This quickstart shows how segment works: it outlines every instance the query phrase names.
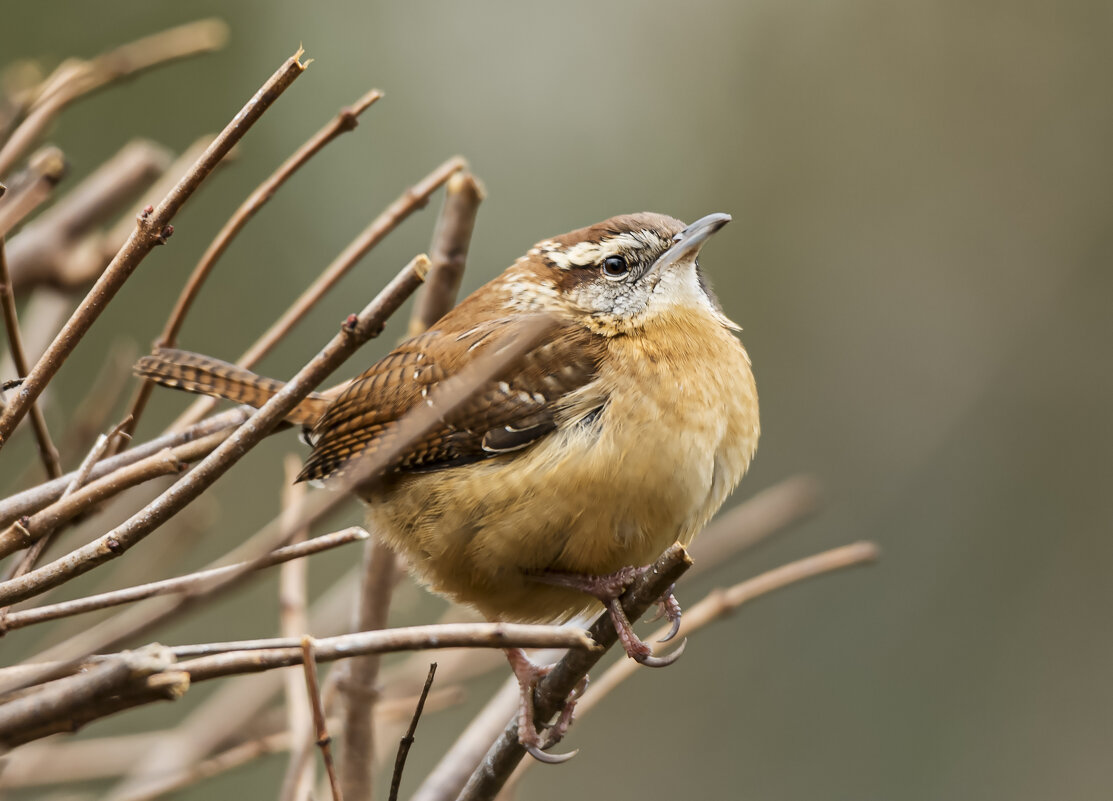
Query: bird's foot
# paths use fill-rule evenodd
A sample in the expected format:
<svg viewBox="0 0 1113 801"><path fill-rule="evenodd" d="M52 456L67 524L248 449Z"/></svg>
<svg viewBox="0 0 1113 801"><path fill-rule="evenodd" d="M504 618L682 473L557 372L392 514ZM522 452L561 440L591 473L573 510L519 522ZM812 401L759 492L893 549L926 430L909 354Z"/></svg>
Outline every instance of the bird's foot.
<svg viewBox="0 0 1113 801"><path fill-rule="evenodd" d="M520 703L518 721L518 738L523 747L534 759L547 764L558 764L572 759L578 751L558 755L546 753L548 749L557 744L564 736L572 722L575 704L588 685L586 676L567 699L556 721L542 732L538 731L535 715L533 695L539 681L552 670L552 666L542 666L531 661L520 648L504 649L520 687Z"/></svg>
<svg viewBox="0 0 1113 801"><path fill-rule="evenodd" d="M638 637L618 600L635 579L646 572L651 567L626 567L612 573L603 575L591 575L554 571L549 571L533 574L533 578L545 583L577 590L592 596L602 602L610 615L620 641L628 656L644 665L652 667L665 667L675 662L684 651L685 644L684 640L677 649L665 657L653 656L651 647ZM671 586L659 601L662 612L672 624L671 630L660 642L670 641L680 629L681 609Z"/></svg>

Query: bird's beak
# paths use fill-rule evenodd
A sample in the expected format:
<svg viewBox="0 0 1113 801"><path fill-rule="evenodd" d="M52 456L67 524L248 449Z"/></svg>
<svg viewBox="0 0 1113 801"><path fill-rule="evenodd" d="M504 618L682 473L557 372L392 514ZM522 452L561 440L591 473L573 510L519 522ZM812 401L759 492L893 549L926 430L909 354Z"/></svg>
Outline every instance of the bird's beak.
<svg viewBox="0 0 1113 801"><path fill-rule="evenodd" d="M661 271L689 256L695 257L709 237L719 230L732 219L730 215L723 213L715 213L704 216L688 226L682 231L674 236L673 240L674 244L653 264L650 271Z"/></svg>

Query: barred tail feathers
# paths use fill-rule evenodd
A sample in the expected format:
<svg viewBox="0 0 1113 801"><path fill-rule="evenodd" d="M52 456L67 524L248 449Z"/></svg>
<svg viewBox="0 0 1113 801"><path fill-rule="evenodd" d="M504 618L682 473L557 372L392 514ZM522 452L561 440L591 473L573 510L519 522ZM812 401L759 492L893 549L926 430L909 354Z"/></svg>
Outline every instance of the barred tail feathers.
<svg viewBox="0 0 1113 801"><path fill-rule="evenodd" d="M136 374L162 385L193 393L213 396L259 408L281 390L284 382L261 376L241 367L207 356L188 351L170 348L156 348L152 354L142 357L133 368ZM285 417L288 422L310 426L317 422L329 404L329 399L318 393L312 393Z"/></svg>

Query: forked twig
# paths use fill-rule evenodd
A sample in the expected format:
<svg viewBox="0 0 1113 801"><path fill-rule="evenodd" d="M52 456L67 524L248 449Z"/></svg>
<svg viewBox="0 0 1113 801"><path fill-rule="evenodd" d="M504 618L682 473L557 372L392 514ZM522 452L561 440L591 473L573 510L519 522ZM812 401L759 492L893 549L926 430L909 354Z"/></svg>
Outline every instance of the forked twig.
<svg viewBox="0 0 1113 801"><path fill-rule="evenodd" d="M316 735L316 744L320 748L334 801L342 801L342 795L331 752L331 738L328 732L327 722L321 700L317 675L315 647L313 639L307 635L302 640L301 647L306 686L312 711Z"/></svg>
<svg viewBox="0 0 1113 801"><path fill-rule="evenodd" d="M429 672L422 690L408 729L400 742L390 786L388 801L397 801L401 779L410 748L415 740L415 732L434 679L438 663L430 663Z"/></svg>

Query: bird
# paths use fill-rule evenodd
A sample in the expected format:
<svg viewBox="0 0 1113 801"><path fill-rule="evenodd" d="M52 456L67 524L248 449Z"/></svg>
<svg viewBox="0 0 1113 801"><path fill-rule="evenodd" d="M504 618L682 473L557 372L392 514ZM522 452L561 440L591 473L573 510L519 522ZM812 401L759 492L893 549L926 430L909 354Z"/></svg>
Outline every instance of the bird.
<svg viewBox="0 0 1113 801"><path fill-rule="evenodd" d="M628 655L646 665L663 666L673 660L655 656L634 632L616 600L639 572L676 540L686 545L720 508L748 470L760 437L758 397L750 359L701 268L698 258L706 241L732 219L727 214L710 214L689 225L667 215L645 212L619 216L538 242L495 278L471 294L425 332L404 341L333 396L313 393L287 419L305 425L312 448L297 481L328 481L384 445L395 422L479 358L519 336L526 322L544 313L554 320L550 333L399 456L387 476L356 491L366 505L369 528L405 559L411 570L430 590L475 609L490 621L564 622L606 607ZM136 373L166 385L260 406L283 385L207 356L158 348L136 364ZM558 720L547 727L532 718L532 690L549 668L533 664L520 649L505 649L521 690L518 739L539 761L563 761L547 751L565 734L580 689L569 698ZM661 601L676 633L681 608L670 590Z"/></svg>

